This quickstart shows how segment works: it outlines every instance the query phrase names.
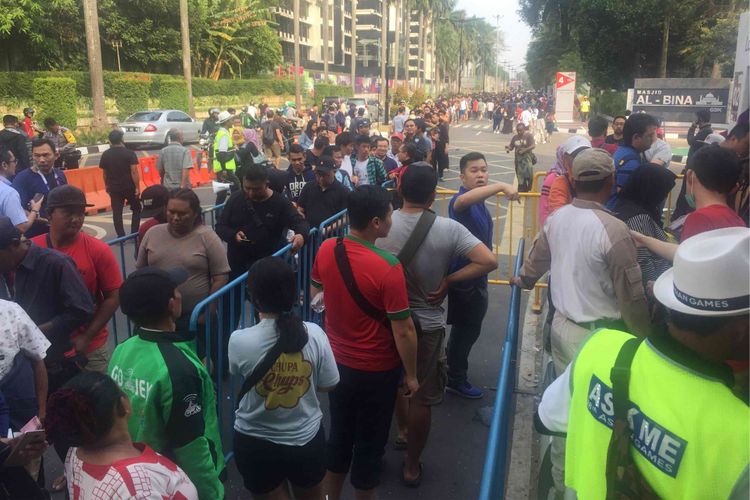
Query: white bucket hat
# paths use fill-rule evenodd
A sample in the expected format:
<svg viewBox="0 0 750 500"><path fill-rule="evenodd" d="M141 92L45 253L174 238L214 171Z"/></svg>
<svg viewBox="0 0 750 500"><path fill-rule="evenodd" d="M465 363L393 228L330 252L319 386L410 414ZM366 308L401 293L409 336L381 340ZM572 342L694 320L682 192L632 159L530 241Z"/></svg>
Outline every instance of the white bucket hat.
<svg viewBox="0 0 750 500"><path fill-rule="evenodd" d="M219 115L217 120L219 123L223 123L230 119L234 117L235 116L231 114L227 111L221 111Z"/></svg>
<svg viewBox="0 0 750 500"><path fill-rule="evenodd" d="M680 244L675 255L674 266L659 277L654 285L654 296L668 309L695 316L727 316L740 315L750 311L750 229L742 227L734 227L710 231L693 236Z"/></svg>

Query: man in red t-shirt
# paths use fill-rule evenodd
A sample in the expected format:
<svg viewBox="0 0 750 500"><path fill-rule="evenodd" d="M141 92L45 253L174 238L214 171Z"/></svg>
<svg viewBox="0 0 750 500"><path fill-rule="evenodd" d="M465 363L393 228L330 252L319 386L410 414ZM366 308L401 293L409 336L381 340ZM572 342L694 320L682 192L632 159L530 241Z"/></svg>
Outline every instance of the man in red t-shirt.
<svg viewBox="0 0 750 500"><path fill-rule="evenodd" d="M732 151L715 145L705 146L699 150L691 157L685 178L686 186L686 203L697 210L688 215L685 221L681 235L681 241L703 232L728 227L745 227L744 221L727 205L727 197L736 186L741 171L741 167L736 154Z"/></svg>
<svg viewBox="0 0 750 500"><path fill-rule="evenodd" d="M47 197L50 226L50 232L31 239L39 247L54 249L71 257L96 305L92 320L73 334L72 340L75 351L86 356L88 361L84 369L106 373L110 357L110 353L107 346L108 332L106 326L119 306L119 290L122 280L120 269L110 248L103 242L81 231L86 204L85 194L79 189L71 185L62 185L50 191ZM72 351L65 355L71 357L76 353Z"/></svg>
<svg viewBox="0 0 750 500"><path fill-rule="evenodd" d="M332 498L340 498L346 473L351 469L351 481L359 499L372 496L378 484L398 386L403 368L407 396L415 393L419 387L416 375L416 331L410 315L408 295L402 266L394 256L375 247L374 240L387 236L391 226L390 194L379 186L367 185L356 188L349 196L348 209L351 231L344 239L327 239L320 247L312 271L312 297L322 292L326 310L326 330L339 370L340 382L330 396L331 431L327 445L327 473L324 492ZM340 264L347 261L351 272L342 272ZM349 286L345 283L344 274L350 277Z"/></svg>

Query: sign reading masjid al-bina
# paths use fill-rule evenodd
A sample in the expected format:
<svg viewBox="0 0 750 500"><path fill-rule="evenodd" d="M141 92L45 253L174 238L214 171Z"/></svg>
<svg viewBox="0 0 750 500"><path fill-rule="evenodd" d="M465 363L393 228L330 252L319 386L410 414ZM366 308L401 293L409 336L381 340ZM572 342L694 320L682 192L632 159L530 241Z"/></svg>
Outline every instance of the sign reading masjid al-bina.
<svg viewBox="0 0 750 500"><path fill-rule="evenodd" d="M729 88L687 88L669 88L665 86L660 88L656 87L648 88L637 88L633 89L632 111L649 113L664 121L671 122L695 122L695 112L705 109L711 112L713 123L724 123L726 119L727 105L729 98Z"/></svg>

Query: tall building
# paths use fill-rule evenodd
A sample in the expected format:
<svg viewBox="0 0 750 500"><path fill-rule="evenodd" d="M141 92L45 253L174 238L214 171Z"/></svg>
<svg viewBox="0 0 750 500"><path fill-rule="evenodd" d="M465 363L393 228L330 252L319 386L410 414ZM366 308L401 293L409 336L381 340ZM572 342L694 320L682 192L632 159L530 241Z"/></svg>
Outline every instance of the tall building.
<svg viewBox="0 0 750 500"><path fill-rule="evenodd" d="M356 14L356 74L359 89L364 93L370 93L379 86L381 71L381 35L384 23L382 17L382 1L388 2L387 41L389 79L393 80L397 74L400 84L408 79L413 87L419 86L422 81L427 85L432 85L434 73L432 53L432 34L429 16L423 16L421 25L419 13L404 8L405 0L358 0ZM352 25L352 0L300 0L300 65L316 79L322 79L324 68L324 7L328 5L328 68L330 77L341 84L350 84ZM277 7L272 8L276 18L278 33L282 47L283 67L290 69L294 66L294 49L293 0L282 0ZM420 44L420 25L424 32L424 44Z"/></svg>

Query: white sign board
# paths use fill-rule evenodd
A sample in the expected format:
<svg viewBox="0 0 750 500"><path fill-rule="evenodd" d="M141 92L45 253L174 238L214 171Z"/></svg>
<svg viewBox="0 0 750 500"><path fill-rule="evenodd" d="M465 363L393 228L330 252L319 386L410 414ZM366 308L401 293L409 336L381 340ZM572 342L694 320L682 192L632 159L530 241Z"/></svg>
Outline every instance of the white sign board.
<svg viewBox="0 0 750 500"><path fill-rule="evenodd" d="M743 12L740 17L735 61L732 84L729 101L727 123L731 125L736 123L738 116L749 106L748 97L748 92L750 85L750 12Z"/></svg>
<svg viewBox="0 0 750 500"><path fill-rule="evenodd" d="M555 86L555 117L557 121L563 123L568 122L573 122L573 115L576 90L576 72L557 72Z"/></svg>

